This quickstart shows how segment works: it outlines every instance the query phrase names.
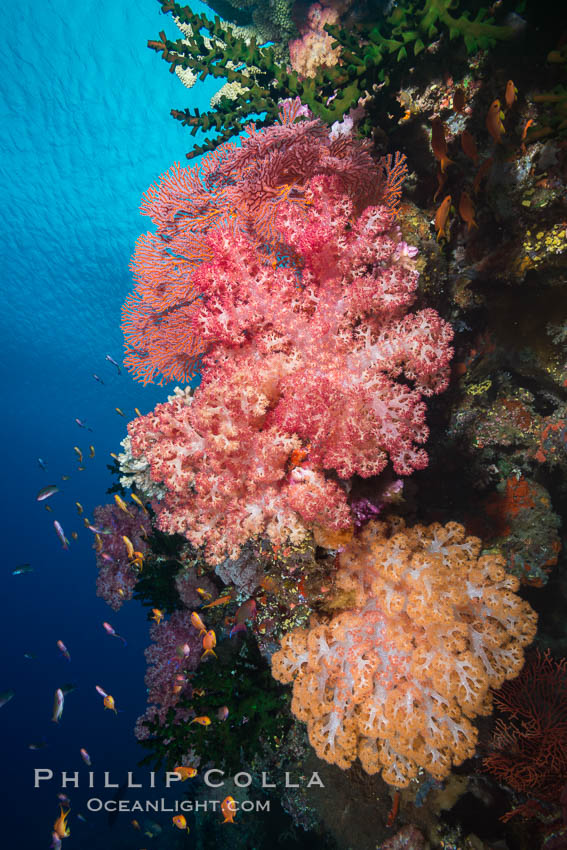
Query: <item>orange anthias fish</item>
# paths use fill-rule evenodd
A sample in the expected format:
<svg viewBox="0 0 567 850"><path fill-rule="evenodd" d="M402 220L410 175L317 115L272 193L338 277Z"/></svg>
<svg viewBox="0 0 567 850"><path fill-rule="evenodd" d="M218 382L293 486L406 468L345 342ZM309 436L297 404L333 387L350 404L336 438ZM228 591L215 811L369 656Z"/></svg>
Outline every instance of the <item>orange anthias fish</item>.
<svg viewBox="0 0 567 850"><path fill-rule="evenodd" d="M504 118L504 114L501 110L501 106L500 102L497 98L491 105L486 117L486 127L493 139L498 144L502 142L502 137L505 133L505 129L502 120Z"/></svg>
<svg viewBox="0 0 567 850"><path fill-rule="evenodd" d="M134 547L130 539L126 535L122 535L122 539L126 547L128 559L133 559L135 555Z"/></svg>
<svg viewBox="0 0 567 850"><path fill-rule="evenodd" d="M221 812L224 818L223 823L229 823L233 824L236 812L236 802L233 797L227 796L223 801L221 805Z"/></svg>
<svg viewBox="0 0 567 850"><path fill-rule="evenodd" d="M106 695L103 700L104 708L107 709L114 711L117 715L117 710L115 706L115 702L113 697L110 695Z"/></svg>
<svg viewBox="0 0 567 850"><path fill-rule="evenodd" d="M212 594L200 587L196 587L196 591L203 600L207 601L211 599L212 599Z"/></svg>
<svg viewBox="0 0 567 850"><path fill-rule="evenodd" d="M194 627L200 630L200 634L207 631L205 626L198 613L192 611L191 618L191 622Z"/></svg>
<svg viewBox="0 0 567 850"><path fill-rule="evenodd" d="M474 217L475 215L475 210L474 205L466 190L461 193L459 204L459 213L463 221L467 223L467 229L469 233L473 226L478 227Z"/></svg>
<svg viewBox="0 0 567 850"><path fill-rule="evenodd" d="M505 95L505 104L507 109L511 108L517 99L518 90L513 81L509 79L506 86Z"/></svg>
<svg viewBox="0 0 567 850"><path fill-rule="evenodd" d="M53 828L53 832L60 838L70 837L70 830L68 826L66 821L69 814L70 809L68 807L65 811L61 805L60 808L60 814L54 824Z"/></svg>
<svg viewBox="0 0 567 850"><path fill-rule="evenodd" d="M202 606L204 610L209 608L228 604L232 599L232 595L226 595L221 597L206 605Z"/></svg>
<svg viewBox="0 0 567 850"><path fill-rule="evenodd" d="M179 766L175 767L173 772L179 775L182 781L184 781L189 778L194 778L197 774L197 769L193 767Z"/></svg>
<svg viewBox="0 0 567 850"><path fill-rule="evenodd" d="M478 150L474 139L470 132L466 130L461 134L461 147L466 156L468 156L477 166L478 162Z"/></svg>
<svg viewBox="0 0 567 850"><path fill-rule="evenodd" d="M130 516L132 516L131 512L128 509L128 507L124 500L117 494L115 494L114 498L117 505L121 510Z"/></svg>
<svg viewBox="0 0 567 850"><path fill-rule="evenodd" d="M461 88L457 88L454 93L453 98L453 110L458 113L462 113L466 104L466 99L464 90Z"/></svg>
<svg viewBox="0 0 567 850"><path fill-rule="evenodd" d="M194 718L190 721L190 725L193 723L198 723L198 724L206 727L210 725L211 721L209 717L207 716L200 716Z"/></svg>
<svg viewBox="0 0 567 850"><path fill-rule="evenodd" d="M452 200L451 195L447 195L437 210L435 217L435 227L437 231L437 238L438 240L442 238L448 239L447 228L448 218Z"/></svg>
<svg viewBox="0 0 567 850"><path fill-rule="evenodd" d="M208 630L203 637L203 647L205 651L201 657L201 660L208 655L211 654L216 657L216 653L214 652L214 648L216 645L216 636L214 630Z"/></svg>
<svg viewBox="0 0 567 850"><path fill-rule="evenodd" d="M190 831L185 817L184 815L175 815L172 819L173 824L180 830L185 830Z"/></svg>
<svg viewBox="0 0 567 850"><path fill-rule="evenodd" d="M447 144L445 136L445 130L444 125L440 118L434 118L432 122L432 133L431 144L433 152L440 164L441 171L444 172L447 165L452 164L452 161L448 158L447 151Z"/></svg>
<svg viewBox="0 0 567 850"><path fill-rule="evenodd" d="M152 612L153 615L151 619L153 619L156 623L158 626L164 618L164 614L160 609L154 608L153 607Z"/></svg>

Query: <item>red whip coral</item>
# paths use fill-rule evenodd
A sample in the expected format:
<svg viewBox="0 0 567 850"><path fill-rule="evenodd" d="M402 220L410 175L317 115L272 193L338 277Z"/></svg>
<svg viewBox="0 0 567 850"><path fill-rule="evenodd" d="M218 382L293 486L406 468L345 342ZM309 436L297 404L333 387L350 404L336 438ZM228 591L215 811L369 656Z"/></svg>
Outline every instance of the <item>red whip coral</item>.
<svg viewBox="0 0 567 850"><path fill-rule="evenodd" d="M382 771L383 778L392 785L404 788L422 767L439 780L448 775L452 766L474 754L477 734L470 720L491 710L490 689L519 674L523 661L523 649L536 635L536 614L515 593L520 581L506 574L500 556L479 556L481 541L466 534L459 524L406 527L399 521L389 524L371 521L340 555L337 588L352 595L354 607L311 629L297 629L286 635L272 660L272 675L281 682L293 682L292 712L307 724L310 741L319 757L347 769L358 756L367 773Z"/></svg>
<svg viewBox="0 0 567 850"><path fill-rule="evenodd" d="M226 143L204 158L199 166L183 169L176 165L146 192L140 210L158 226L157 234L147 233L139 238L131 265L136 283L135 289L124 304L122 325L126 342L125 364L143 383L152 382L159 373L166 380L185 381L194 376L204 347L191 321L201 293L193 278L193 272L203 262L214 257L206 235L222 227L245 234L248 240L262 251L265 263L287 252L274 226L277 211L285 204L303 208L306 204L305 189L309 180L316 175L335 176L343 192L361 208L383 196L393 207L399 198L399 187L405 175L404 158L383 158L378 169L363 144L346 135L331 139L323 123L318 120L296 120L304 108L297 99L283 104L279 124L258 132L253 124L246 126L247 136L240 144Z"/></svg>
<svg viewBox="0 0 567 850"><path fill-rule="evenodd" d="M496 721L495 732L491 744L492 754L483 760L485 768L502 782L519 792L523 792L541 800L558 801L563 787L567 781L567 659L555 661L548 651L542 655L539 651L530 656L518 678L511 682L507 682L494 695L495 706L508 717Z"/></svg>

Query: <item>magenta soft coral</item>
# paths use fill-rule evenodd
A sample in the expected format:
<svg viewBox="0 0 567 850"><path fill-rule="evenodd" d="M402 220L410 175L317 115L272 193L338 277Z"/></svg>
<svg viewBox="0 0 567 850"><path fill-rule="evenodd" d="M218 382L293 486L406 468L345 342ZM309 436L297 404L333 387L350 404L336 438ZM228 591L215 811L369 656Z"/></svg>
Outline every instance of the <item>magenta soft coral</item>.
<svg viewBox="0 0 567 850"><path fill-rule="evenodd" d="M151 530L151 524L147 515L133 504L129 507L130 515L125 514L115 503L94 508L94 517L95 525L102 528L106 533L100 536L102 547L95 555L98 569L97 584L97 594L116 612L124 602L131 599L138 576L130 563L123 537L127 536L131 541L135 550L145 554L147 546L145 541Z"/></svg>

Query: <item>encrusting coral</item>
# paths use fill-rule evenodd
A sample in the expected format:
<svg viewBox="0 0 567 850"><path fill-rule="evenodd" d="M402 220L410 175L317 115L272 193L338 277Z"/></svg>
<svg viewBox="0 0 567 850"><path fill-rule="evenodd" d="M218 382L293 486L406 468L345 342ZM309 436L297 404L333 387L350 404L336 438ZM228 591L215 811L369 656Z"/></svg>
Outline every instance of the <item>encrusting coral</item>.
<svg viewBox="0 0 567 850"><path fill-rule="evenodd" d="M471 719L491 713L491 690L519 673L524 661L523 648L534 639L537 618L530 606L516 595L519 580L505 573L503 559L494 554L480 556L481 540L466 536L463 527L457 524L405 527L401 519L389 523L370 521L341 553L336 588L352 597L352 608L310 629L297 629L285 635L272 660L272 673L279 682L293 682L292 712L308 726L309 738L319 757L347 769L358 757L366 773L381 772L386 782L404 788L422 767L438 780L447 776L452 766L474 755L477 733Z"/></svg>

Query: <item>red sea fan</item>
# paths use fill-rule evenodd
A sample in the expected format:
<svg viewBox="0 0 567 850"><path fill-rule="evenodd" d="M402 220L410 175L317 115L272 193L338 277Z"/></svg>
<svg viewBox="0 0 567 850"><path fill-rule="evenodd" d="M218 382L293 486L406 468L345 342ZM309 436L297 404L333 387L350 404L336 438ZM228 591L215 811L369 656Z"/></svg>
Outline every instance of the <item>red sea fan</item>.
<svg viewBox="0 0 567 850"><path fill-rule="evenodd" d="M508 717L497 720L491 747L492 753L484 759L484 767L500 781L514 789L538 800L557 802L567 779L567 659L554 660L548 650L543 655L538 651L530 656L518 677L506 683L494 695L494 705Z"/></svg>
<svg viewBox="0 0 567 850"><path fill-rule="evenodd" d="M177 164L146 192L140 209L157 225L157 234L146 233L139 238L131 265L136 285L124 304L122 325L126 344L125 365L141 382L152 382L161 375L160 383L172 380L183 382L194 378L206 346L195 328L194 317L201 293L194 280L195 269L212 258L207 236L222 227L244 234L260 255L258 259L268 264L295 263L275 224L279 212L284 205L306 210L310 204L305 192L309 181L316 175L333 176L357 212L383 196L392 211L397 203L406 160L400 155L383 160L377 169L364 144L345 134L331 139L327 129L320 120L297 120L302 109L298 99L283 104L279 124L259 132L252 123L245 128L248 134L239 145L227 143L205 157L200 165L183 169Z"/></svg>

